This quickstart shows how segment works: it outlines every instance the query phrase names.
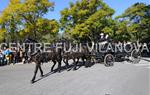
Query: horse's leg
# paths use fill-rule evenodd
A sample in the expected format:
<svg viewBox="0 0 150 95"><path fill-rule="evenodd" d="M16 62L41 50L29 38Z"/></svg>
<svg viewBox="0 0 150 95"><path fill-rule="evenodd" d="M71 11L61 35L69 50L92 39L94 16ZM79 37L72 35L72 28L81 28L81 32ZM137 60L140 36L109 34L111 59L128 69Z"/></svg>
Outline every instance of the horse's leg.
<svg viewBox="0 0 150 95"><path fill-rule="evenodd" d="M89 66L91 62L91 57L87 56L83 56L82 59L84 63L85 68L86 67L90 67Z"/></svg>
<svg viewBox="0 0 150 95"><path fill-rule="evenodd" d="M38 67L40 71L41 75L42 78L43 76L43 71L41 67L41 63Z"/></svg>
<svg viewBox="0 0 150 95"><path fill-rule="evenodd" d="M61 62L62 61L58 60L58 71L60 74L61 70Z"/></svg>
<svg viewBox="0 0 150 95"><path fill-rule="evenodd" d="M77 70L76 66L77 68L77 64L79 60L79 58L77 58L77 62L74 57L73 61L74 59L74 66L73 70Z"/></svg>
<svg viewBox="0 0 150 95"><path fill-rule="evenodd" d="M40 64L36 63L36 65L33 78L32 77L31 83L34 83L35 81L36 76L38 69L38 65Z"/></svg>
<svg viewBox="0 0 150 95"><path fill-rule="evenodd" d="M53 65L51 68L51 72L53 72L53 70L56 64L56 61L54 60L52 60L54 64Z"/></svg>
<svg viewBox="0 0 150 95"><path fill-rule="evenodd" d="M68 58L66 58L65 65L66 65L66 69L69 67Z"/></svg>
<svg viewBox="0 0 150 95"><path fill-rule="evenodd" d="M67 57L66 64L66 70L68 71L72 70L67 68L70 68L69 62L68 64L69 59Z"/></svg>
<svg viewBox="0 0 150 95"><path fill-rule="evenodd" d="M91 57L87 56L89 57L85 57L86 61L85 67L90 67L92 62L91 59Z"/></svg>
<svg viewBox="0 0 150 95"><path fill-rule="evenodd" d="M79 63L79 59L81 58L77 58L77 63Z"/></svg>
<svg viewBox="0 0 150 95"><path fill-rule="evenodd" d="M86 58L82 57L81 57L83 64L84 66L85 64L85 60L84 59Z"/></svg>

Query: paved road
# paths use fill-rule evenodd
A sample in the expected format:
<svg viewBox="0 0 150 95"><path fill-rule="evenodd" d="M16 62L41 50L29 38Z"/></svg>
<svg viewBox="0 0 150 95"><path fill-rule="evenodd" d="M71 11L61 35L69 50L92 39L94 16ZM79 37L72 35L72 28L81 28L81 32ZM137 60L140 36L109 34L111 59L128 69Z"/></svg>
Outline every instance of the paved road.
<svg viewBox="0 0 150 95"><path fill-rule="evenodd" d="M34 69L34 64L29 64L23 65L21 64L17 65L13 65L2 67L0 67L0 95L150 95L150 62L146 61L141 61L140 64L133 64L125 62L119 63L114 63L116 64L112 67L106 67L102 64L96 64L89 68L82 67L80 68L76 71L70 70L72 71L66 71L66 70L60 73L56 73L52 74L51 73L47 74L47 76L43 78L40 78L39 72L37 78L38 79L40 80L33 84L30 84L30 80L32 77ZM49 72L50 70L51 64L43 64L42 67L44 71L45 74Z"/></svg>

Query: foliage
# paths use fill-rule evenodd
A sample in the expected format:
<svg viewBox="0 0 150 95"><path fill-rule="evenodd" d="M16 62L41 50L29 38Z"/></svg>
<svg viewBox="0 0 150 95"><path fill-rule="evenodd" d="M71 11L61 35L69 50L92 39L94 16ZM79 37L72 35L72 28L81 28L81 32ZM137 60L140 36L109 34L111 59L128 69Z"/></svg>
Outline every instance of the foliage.
<svg viewBox="0 0 150 95"><path fill-rule="evenodd" d="M128 33L126 32L130 33L131 37L131 40L134 41L141 41L145 39L148 39L150 37L149 33L150 35L150 20L149 22L150 14L150 6L143 3L136 3L134 4L125 11L122 15L117 17L118 20L120 20L120 23L123 21L127 22L126 25L128 31L125 32ZM120 31L124 32L124 28Z"/></svg>
<svg viewBox="0 0 150 95"><path fill-rule="evenodd" d="M26 38L24 37L28 36L37 40L39 40L45 35L50 34L54 34L59 31L58 30L59 26L57 21L53 20L44 19L43 16L45 14L49 11L50 8L53 8L54 4L55 3L50 2L47 0L10 0L9 4L3 11L1 16L0 17L0 25L5 27L4 28L8 31L5 33L9 33L8 34L13 37L11 37L13 40L18 37L19 40L20 36L22 38ZM5 36L7 36L6 34Z"/></svg>
<svg viewBox="0 0 150 95"><path fill-rule="evenodd" d="M5 31L4 29L0 29L0 41L1 43L4 39Z"/></svg>
<svg viewBox="0 0 150 95"><path fill-rule="evenodd" d="M108 6L101 0L78 0L74 3L70 2L70 4L69 8L65 8L60 12L61 14L60 24L55 20L50 20L42 17L54 7L54 3L50 2L48 1L50 0L10 0L9 4L8 5L3 11L0 16L0 42L7 40L8 42L11 41L23 40L26 37L30 37L36 40L40 41L51 42L58 39L62 37L73 40L74 39L78 41L97 41L100 35L98 34L103 33L108 34L109 36L115 40L124 41L144 41L149 40L150 42L150 5L147 5L143 3L136 3L131 6L132 7L127 8L123 14L113 19L112 16L114 14L114 10L112 9ZM65 32L60 35L58 33L61 28Z"/></svg>
<svg viewBox="0 0 150 95"><path fill-rule="evenodd" d="M110 8L101 0L83 0L81 1L76 1L76 3L70 3L70 7L65 9L61 11L61 21L60 19L61 24L64 29L65 32L70 32L67 34L71 34L72 37L78 40L84 39L88 39L94 41L97 39L96 35L99 35L104 30L108 30L108 28L111 24L106 22L111 22L112 18L111 19L112 14L113 16L114 10ZM112 31L110 28L109 31L113 32Z"/></svg>

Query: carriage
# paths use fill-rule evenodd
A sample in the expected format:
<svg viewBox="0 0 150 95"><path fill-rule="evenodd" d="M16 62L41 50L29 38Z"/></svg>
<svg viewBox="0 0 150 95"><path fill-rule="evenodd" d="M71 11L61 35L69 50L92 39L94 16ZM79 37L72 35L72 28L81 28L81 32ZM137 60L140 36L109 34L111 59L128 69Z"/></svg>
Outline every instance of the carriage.
<svg viewBox="0 0 150 95"><path fill-rule="evenodd" d="M100 63L103 62L105 66L113 66L114 64L114 62L119 61L119 62L122 61L126 61L131 62L135 64L135 63L139 63L141 59L141 53L140 49L137 49L133 47L134 48L129 47L133 45L133 43L126 43L128 46L126 46L128 50L129 49L131 50L127 52L128 51L122 48L122 50L119 50L117 45L118 45L118 42L117 44L111 41L106 41L104 42L100 42L100 43L102 46L102 50L105 50L105 52L103 52L99 51L95 52L94 58L96 62L96 63ZM124 47L125 43L121 43L123 44L119 44L121 47ZM108 45L112 46L110 50L108 47ZM99 47L101 47L100 45Z"/></svg>
<svg viewBox="0 0 150 95"><path fill-rule="evenodd" d="M82 56L83 58L83 55L88 62L87 63L89 62L89 58L91 63L93 62L96 63L104 63L104 64L106 67L113 66L115 61L119 62L124 61L126 61L134 63L139 63L141 59L141 53L140 49L137 49L137 47L133 47L131 46L135 46L138 44L136 43L130 43L132 42L124 43L126 42L122 43L115 42L111 39L104 39L96 43L94 43L94 49L92 51L88 51L88 53L86 49L84 52L76 52L78 53L68 52L63 54L63 59L64 63L67 63L68 65L68 60L75 58L80 59L78 58L82 58L83 60ZM122 47L122 50L119 49L119 47ZM110 48L107 47L112 47ZM82 44L84 44L83 42ZM127 49L124 49L125 48ZM84 63L84 60L83 61Z"/></svg>

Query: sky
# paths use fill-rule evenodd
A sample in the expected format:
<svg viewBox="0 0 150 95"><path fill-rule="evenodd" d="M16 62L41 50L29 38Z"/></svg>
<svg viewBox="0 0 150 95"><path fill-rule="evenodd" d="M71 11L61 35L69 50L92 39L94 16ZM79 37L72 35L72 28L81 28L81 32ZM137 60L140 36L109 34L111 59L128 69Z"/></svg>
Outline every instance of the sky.
<svg viewBox="0 0 150 95"><path fill-rule="evenodd" d="M150 0L103 0L108 6L109 4L109 7L113 8L115 11L114 17L119 15L123 13L125 10L126 9L132 5L133 4L137 2L142 2L148 4L150 4ZM54 2L55 2L55 7L53 12L49 12L43 17L50 19L54 19L59 20L60 18L60 11L67 7L69 7L69 2L74 2L77 0L48 0ZM0 0L0 12L7 7L7 6L9 2L9 0Z"/></svg>

